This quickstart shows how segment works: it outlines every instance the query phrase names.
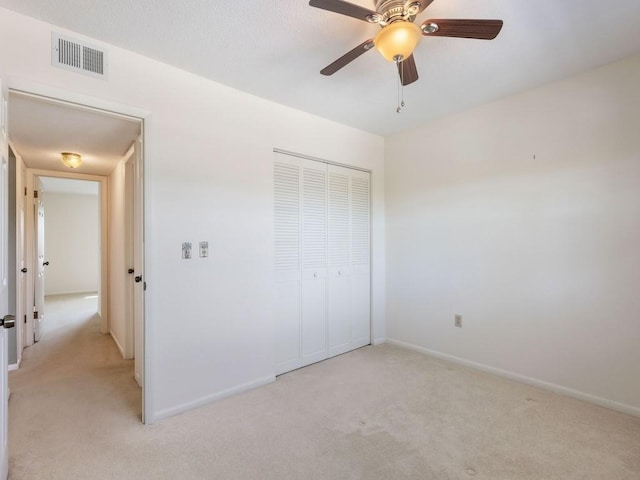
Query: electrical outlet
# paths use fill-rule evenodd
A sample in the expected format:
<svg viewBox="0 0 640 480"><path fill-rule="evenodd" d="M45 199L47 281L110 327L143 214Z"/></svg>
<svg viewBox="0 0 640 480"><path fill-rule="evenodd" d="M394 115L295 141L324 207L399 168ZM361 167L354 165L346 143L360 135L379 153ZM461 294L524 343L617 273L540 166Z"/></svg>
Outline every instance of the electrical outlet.
<svg viewBox="0 0 640 480"><path fill-rule="evenodd" d="M454 317L455 327L462 328L462 316L456 314Z"/></svg>

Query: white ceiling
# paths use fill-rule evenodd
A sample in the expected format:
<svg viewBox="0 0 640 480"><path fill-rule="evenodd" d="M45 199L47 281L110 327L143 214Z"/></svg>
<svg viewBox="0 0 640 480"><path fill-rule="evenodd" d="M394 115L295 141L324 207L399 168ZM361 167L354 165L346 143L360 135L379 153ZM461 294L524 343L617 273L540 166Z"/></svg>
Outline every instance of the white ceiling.
<svg viewBox="0 0 640 480"><path fill-rule="evenodd" d="M10 91L9 102L10 115L9 137L29 168L98 175L108 175L126 153L141 131L141 121L109 114ZM80 167L72 170L62 164L60 157L60 152L74 152L82 154L83 162Z"/></svg>
<svg viewBox="0 0 640 480"><path fill-rule="evenodd" d="M496 40L488 41L448 38L424 38L415 53L420 80L405 89L406 108L399 115L395 112L397 80L396 69L373 50L331 77L320 76L321 69L363 41L374 36L379 27L309 6L307 0L253 1L221 0L50 0L0 0L2 6L168 63L246 92L372 132L386 135L412 128L429 120L623 58L640 51L640 0L436 0L415 21L421 23L428 18L495 18L504 20L504 28ZM373 0L352 0L357 4L372 8Z"/></svg>

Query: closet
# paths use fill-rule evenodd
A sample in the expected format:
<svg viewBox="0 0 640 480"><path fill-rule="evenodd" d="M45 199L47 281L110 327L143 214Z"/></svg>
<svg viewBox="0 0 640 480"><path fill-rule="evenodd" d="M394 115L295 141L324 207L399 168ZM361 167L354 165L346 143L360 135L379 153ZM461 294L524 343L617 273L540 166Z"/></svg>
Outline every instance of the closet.
<svg viewBox="0 0 640 480"><path fill-rule="evenodd" d="M276 375L370 344L371 335L370 316L370 176L368 172L333 165L280 153L274 153L274 225L276 301L275 315L276 329Z"/></svg>

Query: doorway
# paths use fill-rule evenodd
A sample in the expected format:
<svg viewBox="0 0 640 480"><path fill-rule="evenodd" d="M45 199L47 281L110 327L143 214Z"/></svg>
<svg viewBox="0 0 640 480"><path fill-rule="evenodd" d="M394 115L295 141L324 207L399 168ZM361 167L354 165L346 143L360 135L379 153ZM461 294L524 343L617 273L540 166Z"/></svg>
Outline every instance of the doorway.
<svg viewBox="0 0 640 480"><path fill-rule="evenodd" d="M16 168L25 170L26 174L16 199L25 211L24 252L16 251L16 262L25 262L24 282L27 286L24 295L16 300L24 305L23 342L17 346L18 350L31 346L40 339L40 327L47 322L47 303L37 303L48 293L60 294L95 291L97 296L97 316L101 333L110 335L123 358L136 360L135 378L142 388L144 381L144 343L142 338L136 339L133 335L143 336L144 294L143 285L128 281L131 269L141 279L143 266L143 178L142 173L143 121L139 118L10 89L9 94L10 125L9 138L16 157ZM39 250L39 223L46 225L47 195L54 190L53 184L93 185L98 214L90 219L99 224L97 239L84 233L80 213L75 230L67 232L70 236L57 251L58 259L46 258L56 248ZM81 156L82 166L72 169L62 163L60 156L61 152L78 152ZM96 278L92 284L81 272L88 263L96 263ZM66 194L68 198L57 198L58 203L67 202L69 218L73 203L91 203ZM97 252L98 260L81 262L78 257L90 251ZM46 227L42 242L47 245ZM67 271L62 277L56 279L61 270ZM37 221L44 209L44 221ZM141 419L144 423L144 406Z"/></svg>
<svg viewBox="0 0 640 480"><path fill-rule="evenodd" d="M101 231L100 196L101 182L53 177L37 176L34 182L38 187L38 200L33 204L35 250L37 254L34 258L36 264L34 292L35 297L34 308L34 341L40 341L43 335L41 327L57 328L49 314L52 300L57 306L62 298L79 295L96 300L96 315L102 302L101 293Z"/></svg>

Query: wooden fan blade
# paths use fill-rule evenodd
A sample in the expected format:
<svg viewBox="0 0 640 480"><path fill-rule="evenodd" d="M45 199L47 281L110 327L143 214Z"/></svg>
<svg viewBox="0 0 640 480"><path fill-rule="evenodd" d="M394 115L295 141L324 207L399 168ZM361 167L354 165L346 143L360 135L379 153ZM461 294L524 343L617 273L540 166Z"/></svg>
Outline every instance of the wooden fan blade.
<svg viewBox="0 0 640 480"><path fill-rule="evenodd" d="M414 56L410 55L407 59L403 61L398 64L398 69L401 80L404 86L408 85L418 80L418 74Z"/></svg>
<svg viewBox="0 0 640 480"><path fill-rule="evenodd" d="M374 16L378 16L377 12L351 3L340 0L310 0L309 5L318 8L334 12L368 22L367 17Z"/></svg>
<svg viewBox="0 0 640 480"><path fill-rule="evenodd" d="M429 19L422 23L423 36L437 36L467 38L491 40L495 38L500 32L503 25L503 20L482 20L460 19ZM436 31L429 32L430 28ZM436 25L437 29L432 26Z"/></svg>
<svg viewBox="0 0 640 480"><path fill-rule="evenodd" d="M323 69L320 73L324 75L329 76L333 74L369 50L374 46L373 40L369 39L356 47Z"/></svg>

